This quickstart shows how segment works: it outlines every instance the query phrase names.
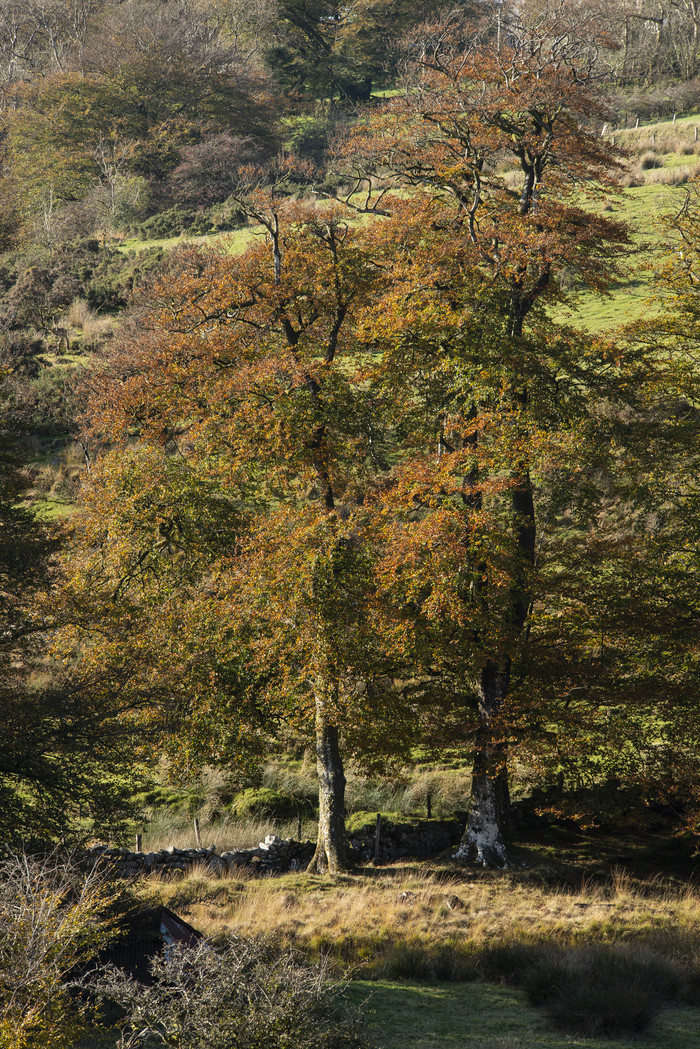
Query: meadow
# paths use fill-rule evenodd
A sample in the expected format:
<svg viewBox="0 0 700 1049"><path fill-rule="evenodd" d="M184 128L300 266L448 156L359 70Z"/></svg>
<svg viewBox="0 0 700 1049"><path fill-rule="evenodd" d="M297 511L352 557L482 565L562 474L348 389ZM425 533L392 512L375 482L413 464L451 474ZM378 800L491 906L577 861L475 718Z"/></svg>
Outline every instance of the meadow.
<svg viewBox="0 0 700 1049"><path fill-rule="evenodd" d="M512 871L488 872L455 868L447 854L427 862L396 862L379 868L366 867L334 879L297 873L274 878L228 875L215 878L202 869L172 882L156 878L140 883L139 893L145 900L165 902L216 942L231 934L269 937L309 959L330 958L338 975L347 979L350 1002L362 1005L369 1033L383 1049L461 1045L492 1049L580 1045L657 1046L679 1049L696 1045L700 983L700 892L689 875L693 865L671 843L660 838L644 843L658 848L656 873L631 851L621 856L623 843L614 835L588 835L554 826L533 839L519 838ZM647 871L634 874L636 858ZM626 858L628 870L613 864Z"/></svg>
<svg viewBox="0 0 700 1049"><path fill-rule="evenodd" d="M346 984L349 1003L362 1008L369 1038L381 1049L435 1049L439 1046L472 1046L481 1049L562 1049L567 1046L686 1049L696 1045L700 997L700 890L693 880L696 861L688 844L676 837L670 821L657 814L645 831L622 818L599 822L545 816L515 831L512 868L501 872L455 867L448 851L433 859L364 866L337 878L301 873L262 878L249 873L214 875L200 868L174 880L153 876L135 884L141 900L167 904L215 943L233 935L269 937L313 962L326 957ZM151 793L150 821L143 826L144 848L194 845L192 815L197 813L203 842L221 849L254 845L268 833L297 837L297 819L285 815L279 799L293 799L299 806L314 793L313 764L309 755L272 759L264 769L261 787L231 796L219 774L210 772L194 794L177 794L168 786ZM374 810L410 818L425 816L428 794L435 817L464 808L470 786L466 763L453 754L440 764L424 760L390 780L349 773L348 828L371 819ZM315 838L315 820L304 814L301 835ZM515 782L515 795L527 793L526 778ZM557 989L557 1001L546 999L552 987ZM569 1030L561 1012L578 1026Z"/></svg>

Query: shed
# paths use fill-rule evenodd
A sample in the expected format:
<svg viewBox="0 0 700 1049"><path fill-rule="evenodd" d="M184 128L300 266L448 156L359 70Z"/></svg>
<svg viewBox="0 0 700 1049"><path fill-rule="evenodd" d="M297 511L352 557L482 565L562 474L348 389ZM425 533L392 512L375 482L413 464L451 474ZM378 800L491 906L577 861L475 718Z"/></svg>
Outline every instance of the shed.
<svg viewBox="0 0 700 1049"><path fill-rule="evenodd" d="M169 945L178 944L193 946L202 939L202 934L167 907L163 906L132 913L119 923L119 935L111 945L103 950L89 965L92 970L111 964L122 970L134 979L143 984L152 984L150 965L152 958Z"/></svg>

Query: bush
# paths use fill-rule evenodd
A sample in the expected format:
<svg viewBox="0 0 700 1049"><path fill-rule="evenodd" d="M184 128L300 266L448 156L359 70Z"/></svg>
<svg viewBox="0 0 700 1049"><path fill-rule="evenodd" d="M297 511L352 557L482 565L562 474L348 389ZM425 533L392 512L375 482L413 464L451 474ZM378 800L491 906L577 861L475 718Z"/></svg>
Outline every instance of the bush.
<svg viewBox="0 0 700 1049"><path fill-rule="evenodd" d="M217 950L203 943L188 947L172 947L152 963L153 985L144 987L113 967L91 985L104 1001L121 1007L121 1049L166 1045L188 1049L282 1049L349 1049L369 1046L366 1035L361 1034L358 1015L342 1011L338 987L328 983L326 966L312 967L301 962L292 952L279 952L262 939L236 938Z"/></svg>
<svg viewBox="0 0 700 1049"><path fill-rule="evenodd" d="M308 814L313 811L313 804L308 798L282 793L266 787L248 789L239 794L230 806L230 811L236 818L267 817L278 819L292 819L300 813Z"/></svg>
<svg viewBox="0 0 700 1049"><path fill-rule="evenodd" d="M661 1007L659 996L650 987L618 979L608 984L598 979L592 978L581 982L576 978L565 982L547 1001L545 1007L548 1014L555 1024L563 1030L582 1034L587 1037L613 1037L646 1031Z"/></svg>
<svg viewBox="0 0 700 1049"><path fill-rule="evenodd" d="M76 1044L83 1028L83 1012L66 988L66 978L73 969L95 955L112 935L112 906L118 891L94 870L84 874L76 864L55 856L39 859L9 853L0 864L0 1048L5 1049L65 1049Z"/></svg>
<svg viewBox="0 0 700 1049"><path fill-rule="evenodd" d="M643 153L639 162L642 170L648 170L663 167L663 160L652 150L648 150Z"/></svg>
<svg viewBox="0 0 700 1049"><path fill-rule="evenodd" d="M134 227L134 231L144 240L155 239L165 239L182 235L189 230L195 218L194 213L178 208L171 208L155 214Z"/></svg>
<svg viewBox="0 0 700 1049"><path fill-rule="evenodd" d="M50 368L43 368L27 390L27 396L31 425L35 433L45 438L62 436L72 433L76 428L76 417L82 405L77 389L77 385L82 369L72 365L57 365Z"/></svg>
<svg viewBox="0 0 700 1049"><path fill-rule="evenodd" d="M477 978L477 971L475 954L468 945L459 942L433 943L417 938L413 940L401 940L391 945L383 962L377 970L384 979L449 982L469 982Z"/></svg>

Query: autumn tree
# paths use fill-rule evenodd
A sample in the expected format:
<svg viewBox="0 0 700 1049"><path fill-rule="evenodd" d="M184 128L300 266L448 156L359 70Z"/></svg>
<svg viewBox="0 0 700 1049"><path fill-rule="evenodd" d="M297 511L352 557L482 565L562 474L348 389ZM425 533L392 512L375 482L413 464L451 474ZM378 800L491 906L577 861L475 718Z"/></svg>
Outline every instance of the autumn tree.
<svg viewBox="0 0 700 1049"><path fill-rule="evenodd" d="M210 471L158 447L130 447L99 455L82 483L80 504L72 520L70 550L65 559L71 571L55 602L60 651L76 659L76 675L96 702L113 702L129 734L135 753L147 761L156 749L167 753L175 774L188 778L207 759L245 770L269 742L272 733L269 716L253 690L254 676L247 672L241 650L245 635L226 613L218 562L234 555L240 540L241 506Z"/></svg>
<svg viewBox="0 0 700 1049"><path fill-rule="evenodd" d="M453 635L454 614L440 612L448 627L449 659L472 684L478 711L470 820L458 856L487 863L505 864L508 797L505 766L508 732L504 722L514 673L519 674L530 630L537 545L537 492L550 481L555 460L575 473L576 425L589 430L599 385L609 368L606 349L552 325L543 312L545 302L566 298L565 286L604 290L615 267L616 246L625 242L624 230L595 211L595 195L611 190L617 161L596 133L605 112L592 81L597 23L585 26L544 12L529 24L518 17L479 30L457 18L423 28L414 40L414 74L401 95L378 111L344 146L345 170L355 190L348 204L357 208L361 186L368 192L363 206L389 214L383 231L393 257L394 280L379 314L368 313L366 335L382 351L379 381L405 389L404 445L418 460L415 498L419 518L437 512L460 516L464 551L460 584L463 603L472 607L461 635ZM479 542L469 543L470 516L487 520L499 568ZM380 195L397 184L410 192L407 200L390 204ZM408 422L419 413L417 391L424 397L421 426ZM432 472L424 458L431 444Z"/></svg>
<svg viewBox="0 0 700 1049"><path fill-rule="evenodd" d="M73 576L97 631L102 617L99 602L128 621L131 601L143 603L143 579L154 594L174 574L161 563L187 547L171 491L172 523L157 516L165 495L139 508L146 545L121 519L116 493L126 481L125 467L139 457L128 445L134 438L168 452L159 469L212 480L221 502L239 515L238 535L224 540L193 582L200 610L208 600L223 633L228 632L252 683L252 693L267 715L307 731L313 725L319 780L319 836L314 865L336 871L344 866L344 774L341 753L341 724L361 727L348 749L358 751L383 734L367 728L374 695L370 686L374 647L365 609L371 586L362 502L367 478L375 468L376 423L354 331L355 317L379 277L362 230L353 228L336 208L297 205L268 187L247 196L262 233L241 257L192 250L181 257L176 277L165 277L150 289L147 309L130 335L121 339L106 371L95 378L91 412L93 432L121 447L117 462L105 458L102 475L115 496L108 506L100 479L86 502L87 527L81 544L92 567ZM142 680L150 678L154 689L177 689L172 675L141 644ZM241 720L241 674L219 690L232 715ZM215 677L224 659L216 646L197 661ZM164 622L147 601L138 619ZM89 659L103 663L105 646L99 642ZM385 734L382 746L390 751L396 744ZM175 589L169 607L175 608L182 591ZM142 636L138 630L129 635L138 649ZM189 670L180 687L191 691ZM202 680L202 700L212 680ZM188 630L198 629L194 610ZM168 640L169 652L182 641Z"/></svg>

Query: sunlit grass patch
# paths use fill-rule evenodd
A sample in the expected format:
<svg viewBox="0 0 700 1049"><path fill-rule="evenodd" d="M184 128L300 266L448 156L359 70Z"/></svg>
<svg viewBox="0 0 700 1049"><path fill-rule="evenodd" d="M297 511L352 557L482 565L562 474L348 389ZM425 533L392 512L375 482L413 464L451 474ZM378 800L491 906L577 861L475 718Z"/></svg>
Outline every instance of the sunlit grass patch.
<svg viewBox="0 0 700 1049"><path fill-rule="evenodd" d="M509 952L547 943L552 949L568 949L593 944L635 945L700 974L700 896L694 888L666 886L655 880L635 884L621 875L601 885L584 885L576 890L534 883L507 872L491 875L456 870L447 862L424 864L395 863L378 869L369 868L334 879L294 872L277 878L246 878L238 874L215 878L195 872L176 882L147 882L140 891L157 894L167 902L175 899L190 922L208 934L272 935L309 953L311 957L327 952L343 968L349 965L367 976L459 980L474 978L476 962L498 946ZM231 894L226 889L227 879L233 884Z"/></svg>
<svg viewBox="0 0 700 1049"><path fill-rule="evenodd" d="M653 315L660 308L658 302L653 301L655 290L652 285L654 269L662 262L667 252L663 239L663 218L674 214L680 208L686 192L683 185L667 185L661 181L632 187L611 197L605 208L606 216L629 223L633 244L620 279L611 285L609 296L583 292L572 307L557 306L550 309L550 314L559 323L567 323L594 332L612 331L645 315Z"/></svg>

